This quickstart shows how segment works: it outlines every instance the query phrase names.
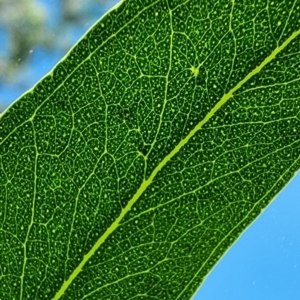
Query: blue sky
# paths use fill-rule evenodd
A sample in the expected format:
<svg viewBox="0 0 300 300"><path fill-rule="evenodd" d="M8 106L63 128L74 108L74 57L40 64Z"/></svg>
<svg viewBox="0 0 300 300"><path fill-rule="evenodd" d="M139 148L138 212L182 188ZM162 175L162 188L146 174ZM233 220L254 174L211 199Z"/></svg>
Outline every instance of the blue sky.
<svg viewBox="0 0 300 300"><path fill-rule="evenodd" d="M270 205L258 219L249 227L208 276L201 288L195 296L193 300L213 300L217 299L228 300L269 300L300 300L300 174L298 174ZM38 81L42 77L55 65L64 54L61 50L53 51L48 51L36 44L28 63L17 76L26 76L28 82L20 88L12 85L0 85L0 106L5 107ZM94 20L82 27L74 27L71 38L74 43L96 19L100 15L106 11L103 7L96 10ZM53 23L60 15L58 0L50 2L46 0L39 1L47 6L47 11ZM5 51L6 32L0 30L0 50Z"/></svg>

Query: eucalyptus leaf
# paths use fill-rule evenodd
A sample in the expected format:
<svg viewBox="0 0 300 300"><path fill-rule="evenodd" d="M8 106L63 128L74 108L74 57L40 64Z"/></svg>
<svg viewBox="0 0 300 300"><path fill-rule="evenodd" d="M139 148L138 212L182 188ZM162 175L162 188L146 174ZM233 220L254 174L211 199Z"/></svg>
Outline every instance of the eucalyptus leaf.
<svg viewBox="0 0 300 300"><path fill-rule="evenodd" d="M300 168L300 143L300 6L299 1L233 1L125 0L99 20L60 63L43 79L0 116L0 299L190 299L215 264L240 235L274 198Z"/></svg>

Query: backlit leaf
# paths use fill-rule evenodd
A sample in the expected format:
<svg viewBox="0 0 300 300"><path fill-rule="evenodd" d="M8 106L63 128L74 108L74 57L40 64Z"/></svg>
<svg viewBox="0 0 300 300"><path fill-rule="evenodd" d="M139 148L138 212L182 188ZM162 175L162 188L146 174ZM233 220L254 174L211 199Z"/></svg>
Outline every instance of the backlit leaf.
<svg viewBox="0 0 300 300"><path fill-rule="evenodd" d="M300 1L233 1L125 0L96 24L50 74L23 96L0 117L0 299L190 299L205 277L228 248L288 182L300 166L300 85Z"/></svg>

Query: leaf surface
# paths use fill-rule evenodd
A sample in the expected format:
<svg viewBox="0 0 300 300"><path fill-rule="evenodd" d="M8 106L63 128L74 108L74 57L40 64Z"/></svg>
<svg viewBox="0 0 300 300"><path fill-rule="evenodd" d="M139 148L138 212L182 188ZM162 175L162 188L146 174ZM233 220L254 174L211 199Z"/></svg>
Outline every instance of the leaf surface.
<svg viewBox="0 0 300 300"><path fill-rule="evenodd" d="M299 169L300 145L299 125L300 91L299 81L300 75L300 6L298 1L162 1L125 0L97 23L50 73L3 114L0 120L0 299L189 299L215 264L249 224L253 221Z"/></svg>

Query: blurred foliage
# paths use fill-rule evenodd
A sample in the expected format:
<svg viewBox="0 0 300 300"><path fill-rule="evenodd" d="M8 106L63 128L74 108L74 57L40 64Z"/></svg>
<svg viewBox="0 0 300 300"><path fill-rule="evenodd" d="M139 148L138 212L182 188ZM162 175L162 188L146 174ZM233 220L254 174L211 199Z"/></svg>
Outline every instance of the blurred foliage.
<svg viewBox="0 0 300 300"><path fill-rule="evenodd" d="M1 77L5 76L6 79L11 78L14 74L18 65L25 60L29 53L33 44L39 44L49 46L50 42L49 36L45 32L46 13L42 5L33 0L0 0L0 27L8 36L7 46L5 44L5 51L2 51L0 55L0 63Z"/></svg>
<svg viewBox="0 0 300 300"><path fill-rule="evenodd" d="M0 45L0 84L11 83L17 70L19 70L29 57L34 46L38 45L48 50L55 49L63 49L66 51L71 47L74 42L68 35L74 26L88 28L99 16L95 16L95 11L94 7L102 5L110 0L62 0L58 1L48 0L39 1L35 0L0 0L0 34L5 34L7 38L4 45ZM57 5L59 14L54 20L50 20L47 5Z"/></svg>

